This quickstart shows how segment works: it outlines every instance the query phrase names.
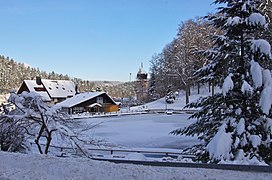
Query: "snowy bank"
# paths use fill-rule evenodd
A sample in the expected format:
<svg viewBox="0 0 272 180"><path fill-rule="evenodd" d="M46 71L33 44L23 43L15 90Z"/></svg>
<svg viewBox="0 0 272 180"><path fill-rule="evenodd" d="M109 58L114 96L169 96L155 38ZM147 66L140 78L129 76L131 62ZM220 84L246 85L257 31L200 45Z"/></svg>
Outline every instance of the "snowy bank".
<svg viewBox="0 0 272 180"><path fill-rule="evenodd" d="M186 100L185 91L181 90L183 91L180 91L174 102L175 103L170 104L166 103L165 98L165 97L149 103L139 106L131 107L130 110L133 111L137 111L156 110L170 110L168 109L175 110L184 110L184 108L186 105ZM198 100L199 98L204 97L211 95L211 92L209 92L209 88L205 86L204 86L200 88L200 91L198 95L198 90L195 88L191 88L191 94L189 97L190 102L194 102ZM215 87L215 92L219 92L222 90L218 87Z"/></svg>

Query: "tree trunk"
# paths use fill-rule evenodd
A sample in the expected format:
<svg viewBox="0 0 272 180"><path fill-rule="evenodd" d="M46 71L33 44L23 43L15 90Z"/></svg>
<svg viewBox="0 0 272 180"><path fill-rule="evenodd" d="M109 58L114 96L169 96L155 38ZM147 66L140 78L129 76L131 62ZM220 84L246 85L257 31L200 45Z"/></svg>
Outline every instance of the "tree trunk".
<svg viewBox="0 0 272 180"><path fill-rule="evenodd" d="M198 96L200 93L200 83L198 81L197 85L198 91Z"/></svg>
<svg viewBox="0 0 272 180"><path fill-rule="evenodd" d="M49 132L48 135L45 149L45 154L48 154L48 152L52 138L52 132Z"/></svg>
<svg viewBox="0 0 272 180"><path fill-rule="evenodd" d="M214 79L212 82L212 95L213 97L215 93L214 90L215 92L214 87L215 89L214 84Z"/></svg>
<svg viewBox="0 0 272 180"><path fill-rule="evenodd" d="M186 104L190 103L189 102L190 86L187 84L186 85Z"/></svg>
<svg viewBox="0 0 272 180"><path fill-rule="evenodd" d="M38 151L39 149L40 154L44 154L43 153L40 143L39 145L39 140L44 130L45 126L44 123L41 127L41 128L36 139L35 140L36 145L38 146Z"/></svg>

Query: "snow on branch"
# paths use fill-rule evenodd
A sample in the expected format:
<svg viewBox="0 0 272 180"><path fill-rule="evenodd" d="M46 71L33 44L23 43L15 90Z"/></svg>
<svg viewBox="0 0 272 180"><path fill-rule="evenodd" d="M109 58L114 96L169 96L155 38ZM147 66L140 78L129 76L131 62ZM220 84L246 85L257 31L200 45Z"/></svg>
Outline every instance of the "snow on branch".
<svg viewBox="0 0 272 180"><path fill-rule="evenodd" d="M244 94L247 92L251 94L253 93L253 89L250 85L249 83L248 85L248 82L244 80L242 85L241 90Z"/></svg>
<svg viewBox="0 0 272 180"><path fill-rule="evenodd" d="M258 13L253 13L249 16L248 20L248 24L251 25L255 26L259 25L264 26L266 25L266 20L264 16L262 14Z"/></svg>
<svg viewBox="0 0 272 180"><path fill-rule="evenodd" d="M226 133L226 129L227 125L224 123L220 128L219 130L212 139L207 146L207 149L209 153L211 159L216 160L229 160L231 157L231 153L230 155L232 143L232 137L231 133Z"/></svg>
<svg viewBox="0 0 272 180"><path fill-rule="evenodd" d="M238 135L241 135L244 131L245 133L245 119L243 118L242 117L236 127L236 131Z"/></svg>
<svg viewBox="0 0 272 180"><path fill-rule="evenodd" d="M271 86L272 82L272 80L271 71L267 69L263 70L262 74L263 72L263 83L265 87L270 86Z"/></svg>
<svg viewBox="0 0 272 180"><path fill-rule="evenodd" d="M222 91L223 95L226 96L226 95L229 91L233 89L234 85L234 84L231 78L233 75L232 73L228 75L225 79L223 84Z"/></svg>
<svg viewBox="0 0 272 180"><path fill-rule="evenodd" d="M256 62L253 60L249 63L251 64L250 71L250 72L252 76L253 82L255 87L257 88L262 86L262 69L258 62Z"/></svg>
<svg viewBox="0 0 272 180"><path fill-rule="evenodd" d="M269 43L270 42L265 41L267 40L262 39L258 39L256 40L252 40L252 43L251 48L253 53L258 52L262 53L266 55L271 59L272 59L271 51L271 47Z"/></svg>
<svg viewBox="0 0 272 180"><path fill-rule="evenodd" d="M261 144L261 140L260 136L256 135L250 135L250 138L249 138L251 142L253 147L256 148Z"/></svg>
<svg viewBox="0 0 272 180"><path fill-rule="evenodd" d="M266 86L268 87L264 87L263 91L262 91L259 103L259 105L261 108L263 112L264 113L268 115L271 108L272 102L272 98L271 100L272 94L272 90L271 86Z"/></svg>
<svg viewBox="0 0 272 180"><path fill-rule="evenodd" d="M272 97L272 82L271 71L267 69L266 69L262 71L263 75L263 79L264 89L262 90L260 99L259 104L263 112L268 115L271 108L272 102L271 95Z"/></svg>
<svg viewBox="0 0 272 180"><path fill-rule="evenodd" d="M236 16L234 17L229 17L227 20L226 24L224 25L231 26L237 25L242 22L240 17Z"/></svg>

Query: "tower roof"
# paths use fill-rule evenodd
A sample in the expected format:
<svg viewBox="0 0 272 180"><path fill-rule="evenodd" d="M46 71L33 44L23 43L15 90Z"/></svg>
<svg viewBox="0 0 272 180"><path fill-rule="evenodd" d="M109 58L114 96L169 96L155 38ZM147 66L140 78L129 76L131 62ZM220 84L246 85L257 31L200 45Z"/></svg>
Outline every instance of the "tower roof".
<svg viewBox="0 0 272 180"><path fill-rule="evenodd" d="M145 70L141 67L140 69L139 67L139 70L137 74L147 74Z"/></svg>
<svg viewBox="0 0 272 180"><path fill-rule="evenodd" d="M147 79L147 73L143 68L143 63L141 63L141 68L140 66L139 70L137 74L137 78L140 79Z"/></svg>

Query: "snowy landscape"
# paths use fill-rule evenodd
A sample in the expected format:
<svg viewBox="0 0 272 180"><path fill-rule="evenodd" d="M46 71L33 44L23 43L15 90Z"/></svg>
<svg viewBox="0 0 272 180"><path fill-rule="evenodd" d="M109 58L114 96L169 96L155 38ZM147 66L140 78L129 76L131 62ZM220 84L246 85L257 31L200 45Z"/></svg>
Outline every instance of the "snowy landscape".
<svg viewBox="0 0 272 180"><path fill-rule="evenodd" d="M166 114L165 103L164 99L160 99L144 106L132 107L129 115L126 108L123 113L113 114L110 116L100 115L94 116L85 114L74 116L75 119L67 120L66 125L81 138L94 141L99 143L99 145L91 144L85 146L89 153L89 158L72 155L74 151L60 151L60 149L55 147L70 147L70 143L61 139L54 138L48 155L39 155L36 145L32 144L30 147L31 151L27 154L9 153L0 152L0 179L34 179L38 177L42 179L74 179L230 179L246 179L250 178L265 179L270 179L272 174L268 173L209 169L178 167L156 167L128 164L117 164L108 162L96 161L89 159L95 157L105 159L118 159L142 161L175 162L193 162L192 159L182 158L180 160L178 155L170 157L171 156L144 153L144 151L151 152L160 152L181 153L181 150L192 146L200 142L196 137L176 136L168 133L180 127L185 127L196 121L194 120L187 120L190 115L185 113L171 114ZM184 100L184 92L180 92L179 96L169 108L181 111L185 105ZM204 88L201 95L198 95L195 90L192 91L191 100L197 100L200 96L204 97L210 94L207 88ZM147 108L150 110L156 110L160 109L165 113L154 113L150 114L144 113ZM111 155L110 151L99 151L104 149L115 150L126 150L123 152L116 151ZM143 151L143 153L129 152L130 151ZM137 114L140 112L144 112L143 114ZM244 162L244 164L249 164L249 162ZM220 92L219 88L216 92Z"/></svg>
<svg viewBox="0 0 272 180"><path fill-rule="evenodd" d="M204 18L197 18L180 24L175 38L165 46L161 53L151 56L149 78L141 63L135 82L130 82L117 88L107 86L94 88L94 83L61 75L49 74L19 64L18 68L26 69L27 74L31 72L39 73L34 81L32 76L27 80L15 75L11 67L15 68L18 63L0 55L1 65L0 91L9 93L0 96L0 180L19 179L272 179L272 60L271 45L272 41L271 24L272 19L271 0L215 0L215 4L223 6L214 14L210 14ZM23 80L19 88L11 82L16 76L18 82ZM110 96L110 90L119 96L115 98ZM51 77L57 79L46 79L41 77Z"/></svg>

